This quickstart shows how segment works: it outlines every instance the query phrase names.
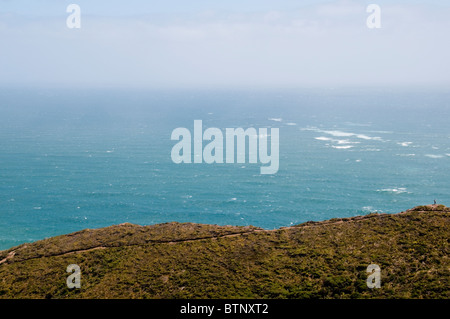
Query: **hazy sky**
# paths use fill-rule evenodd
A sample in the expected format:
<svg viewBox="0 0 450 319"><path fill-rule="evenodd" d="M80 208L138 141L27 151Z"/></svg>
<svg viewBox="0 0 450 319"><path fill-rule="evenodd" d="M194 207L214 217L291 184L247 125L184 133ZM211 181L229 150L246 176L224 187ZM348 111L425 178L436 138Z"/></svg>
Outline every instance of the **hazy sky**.
<svg viewBox="0 0 450 319"><path fill-rule="evenodd" d="M450 87L450 1L411 1L401 0L381 1L241 0L191 0L148 1L143 0L113 1L109 0L0 0L0 85L14 85L163 88L198 87L286 87L359 85L366 86L407 86L414 85ZM71 2L81 6L81 29L69 29L66 25L66 8ZM368 14L365 9L370 2L381 6L381 29L370 29L365 25Z"/></svg>

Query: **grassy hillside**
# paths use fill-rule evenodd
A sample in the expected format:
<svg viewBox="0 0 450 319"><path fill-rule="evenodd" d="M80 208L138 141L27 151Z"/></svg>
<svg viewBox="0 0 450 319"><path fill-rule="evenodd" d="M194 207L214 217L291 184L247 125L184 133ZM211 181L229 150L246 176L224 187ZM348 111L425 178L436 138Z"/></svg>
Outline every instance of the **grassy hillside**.
<svg viewBox="0 0 450 319"><path fill-rule="evenodd" d="M310 222L292 227L266 231L255 227L244 227L172 223L149 226L125 224L94 230L86 230L15 247L0 253L0 298L450 298L450 264L449 259L450 209L439 204L419 207L397 214L376 214L318 222ZM66 285L66 267L75 263L81 267L81 288L68 289ZM378 264L381 268L381 289L369 289L366 284L368 264Z"/></svg>

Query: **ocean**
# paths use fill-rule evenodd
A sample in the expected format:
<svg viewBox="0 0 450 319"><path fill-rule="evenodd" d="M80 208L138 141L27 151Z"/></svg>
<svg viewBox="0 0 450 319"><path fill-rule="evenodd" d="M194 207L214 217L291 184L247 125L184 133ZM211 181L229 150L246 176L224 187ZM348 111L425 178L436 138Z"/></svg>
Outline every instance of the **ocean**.
<svg viewBox="0 0 450 319"><path fill-rule="evenodd" d="M420 205L439 203L450 205L450 91L435 89L368 89L204 90L49 89L3 88L0 92L0 250L24 243L88 228L98 228L126 222L145 225L175 221L229 225L253 225L268 229L339 217L348 217L376 212L395 213ZM210 164L175 164L171 158L171 151L176 141L170 140L174 128L183 127L193 130L194 120L202 120L204 128L279 128L279 171L275 174L260 174L260 163Z"/></svg>

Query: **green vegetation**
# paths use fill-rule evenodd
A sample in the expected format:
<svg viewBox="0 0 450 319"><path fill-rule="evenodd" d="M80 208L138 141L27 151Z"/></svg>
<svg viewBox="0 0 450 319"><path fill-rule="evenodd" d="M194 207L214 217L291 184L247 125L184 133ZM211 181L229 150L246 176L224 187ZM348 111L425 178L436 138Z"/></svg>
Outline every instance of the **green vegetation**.
<svg viewBox="0 0 450 319"><path fill-rule="evenodd" d="M0 298L450 298L449 230L450 209L443 205L422 206L397 214L376 214L318 222L310 222L292 227L270 230L253 227L245 227L171 223L148 226L125 224L94 230L86 230L15 247L0 253ZM70 263L81 266L81 289L70 289L66 287L67 267ZM366 284L368 264L378 264L381 268L381 289L369 289Z"/></svg>

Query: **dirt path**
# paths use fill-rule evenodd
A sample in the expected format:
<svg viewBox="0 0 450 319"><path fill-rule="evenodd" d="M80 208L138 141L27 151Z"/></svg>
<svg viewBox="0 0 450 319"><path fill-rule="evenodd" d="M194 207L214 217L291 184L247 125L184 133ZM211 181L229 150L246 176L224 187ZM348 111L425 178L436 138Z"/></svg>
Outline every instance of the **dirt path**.
<svg viewBox="0 0 450 319"><path fill-rule="evenodd" d="M75 250L69 251L53 254L36 256L28 258L22 259L16 261L12 260L16 252L14 251L10 252L7 257L0 261L0 265L8 261L16 263L17 262L22 262L35 259L46 257L57 257L69 255L79 253L88 252L101 249L114 248L124 247L139 246L149 244L172 244L194 242L204 240L224 238L231 237L235 237L256 232L267 232L272 230L257 229L251 231L236 233L214 236L203 237L187 239L173 240L166 240L168 241L160 240L150 240L143 243L130 244L126 244L118 246L98 246L90 248L79 250Z"/></svg>
<svg viewBox="0 0 450 319"><path fill-rule="evenodd" d="M371 216L358 216L329 221L310 222L294 226L283 227L276 229L269 230L263 229L256 229L248 231L229 234L215 236L211 236L187 239L171 240L149 240L143 243L130 244L126 244L119 246L98 246L80 250L75 250L47 255L43 255L22 259L15 261L13 259L16 253L15 251L11 251L4 260L0 260L0 265L9 261L9 263L21 262L46 257L56 257L79 253L88 252L101 249L124 247L139 246L149 244L172 244L194 242L204 240L216 240L220 238L229 238L256 233L263 233L261 232L270 233L280 231L317 227L325 225L332 225L341 224L345 222L359 222L373 217L382 218L388 217L392 214L378 214Z"/></svg>
<svg viewBox="0 0 450 319"><path fill-rule="evenodd" d="M10 252L7 256L7 257L2 260L0 260L0 265L13 258L15 254L15 251Z"/></svg>

